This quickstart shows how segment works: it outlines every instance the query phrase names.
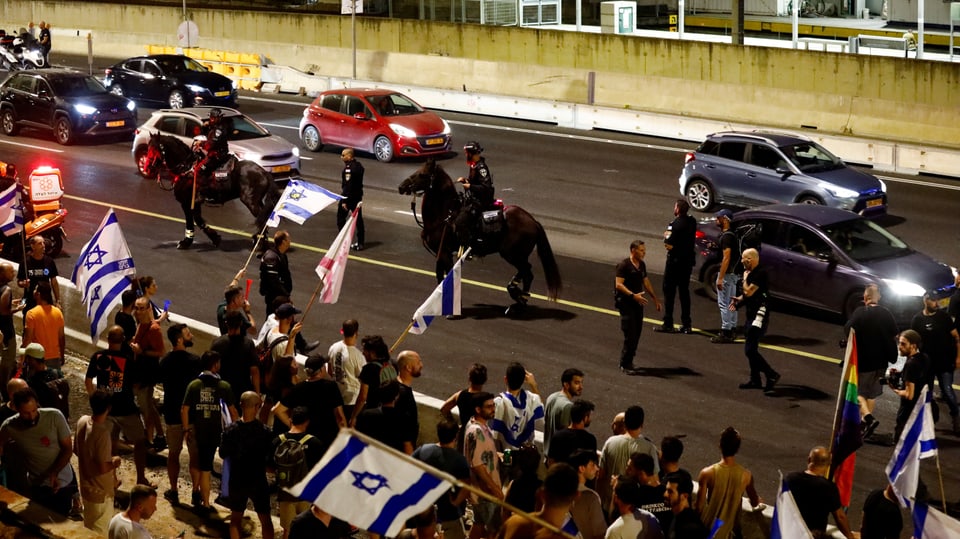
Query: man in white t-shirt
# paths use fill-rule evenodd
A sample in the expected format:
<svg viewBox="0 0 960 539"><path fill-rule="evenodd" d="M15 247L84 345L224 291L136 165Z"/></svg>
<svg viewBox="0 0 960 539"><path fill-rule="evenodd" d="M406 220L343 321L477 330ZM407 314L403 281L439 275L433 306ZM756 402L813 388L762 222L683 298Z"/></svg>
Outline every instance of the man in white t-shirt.
<svg viewBox="0 0 960 539"><path fill-rule="evenodd" d="M150 539L153 538L140 521L150 519L157 507L157 493L154 488L144 485L137 484L131 488L129 505L126 511L117 514L111 519L108 531L108 539Z"/></svg>
<svg viewBox="0 0 960 539"><path fill-rule="evenodd" d="M327 365L328 373L332 379L336 381L340 389L344 405L344 412L350 424L354 424L356 417L363 410L356 410L355 406L360 388L359 374L366 362L361 352L356 346L358 335L359 324L357 320L349 319L343 322L341 331L343 339L331 345L328 351L329 362Z"/></svg>
<svg viewBox="0 0 960 539"><path fill-rule="evenodd" d="M638 508L638 500L640 496L640 485L633 479L622 479L617 482L613 496L613 503L619 517L608 527L604 539L663 539L664 535L658 521L652 513Z"/></svg>

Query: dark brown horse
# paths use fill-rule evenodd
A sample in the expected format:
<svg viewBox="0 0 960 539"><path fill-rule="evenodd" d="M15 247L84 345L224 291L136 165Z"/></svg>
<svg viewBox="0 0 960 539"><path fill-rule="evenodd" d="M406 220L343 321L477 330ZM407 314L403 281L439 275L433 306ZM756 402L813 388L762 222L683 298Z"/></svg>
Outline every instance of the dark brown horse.
<svg viewBox="0 0 960 539"><path fill-rule="evenodd" d="M399 185L400 194L423 194L421 210L422 224L421 238L425 247L436 256L436 276L439 282L453 266L455 254L459 246L452 224L461 207L461 199L452 179L435 160L431 159ZM525 304L528 299L533 275L529 257L535 247L542 264L547 283L548 297L552 300L556 299L562 287L561 275L546 234L541 224L531 215L519 206L505 206L503 212L506 223L505 229L492 244L480 251L474 250L474 254L481 256L495 252L518 270L506 288L517 304Z"/></svg>
<svg viewBox="0 0 960 539"><path fill-rule="evenodd" d="M184 213L186 233L185 238L178 244L178 248L187 248L192 242L194 222L208 235L215 245L219 243L219 235L206 225L201 213L201 202L220 204L238 198L256 219L256 234L260 233L282 193L271 174L254 162L245 160L238 160L231 154L227 173L221 178L215 171L215 178L209 182L201 180L197 190L197 201L192 205L194 173L193 169L199 157L191 148L176 137L156 134L150 138L147 151L142 161L141 169L144 175L151 178L156 177L163 187L161 168L165 169L173 179L173 192Z"/></svg>

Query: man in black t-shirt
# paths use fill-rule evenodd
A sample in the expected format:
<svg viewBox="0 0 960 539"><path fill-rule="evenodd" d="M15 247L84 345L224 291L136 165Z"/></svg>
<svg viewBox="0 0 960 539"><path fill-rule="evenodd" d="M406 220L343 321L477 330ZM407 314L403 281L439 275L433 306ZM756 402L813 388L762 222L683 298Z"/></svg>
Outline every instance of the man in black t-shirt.
<svg viewBox="0 0 960 539"><path fill-rule="evenodd" d="M253 391L257 393L262 393L260 367L256 350L256 346L251 338L241 330L247 318L241 310L231 310L226 312L225 319L228 330L226 334L215 339L211 345L211 350L217 351L221 356L221 367L220 374L223 379L229 383L236 399L246 391Z"/></svg>
<svg viewBox="0 0 960 539"><path fill-rule="evenodd" d="M674 297L679 293L681 312L681 323L680 332L686 334L692 333L692 323L690 309L689 283L695 260L695 238L697 227L696 219L689 215L689 203L682 198L675 201L674 212L675 218L668 226L664 234L664 245L667 251L662 287L664 295L664 309L663 324L654 331L672 333L676 331L673 324Z"/></svg>
<svg viewBox="0 0 960 539"><path fill-rule="evenodd" d="M309 378L305 381L297 384L274 408L275 417L289 427L292 422L288 411L301 405L307 408L310 421L307 432L318 438L323 445L324 451L331 445L340 429L346 426L346 420L343 409L343 400L336 382L328 378L325 369L327 358L319 354L309 356L305 363L305 370Z"/></svg>
<svg viewBox="0 0 960 539"><path fill-rule="evenodd" d="M939 382L943 399L946 403L952 420L953 433L960 435L960 416L958 410L957 398L953 388L954 372L960 365L960 334L954 326L954 322L948 313L940 309L936 296L928 292L923 295L924 309L912 318L911 328L919 333L921 338L921 350L930 361L929 387L931 392L934 378Z"/></svg>
<svg viewBox="0 0 960 539"><path fill-rule="evenodd" d="M568 463L571 456L575 452L582 449L597 452L597 439L593 434L586 430L591 424L591 416L595 406L592 402L577 398L573 403L570 414L571 420L570 425L557 431L552 437L549 452L546 457L548 466L558 462Z"/></svg>
<svg viewBox="0 0 960 539"><path fill-rule="evenodd" d="M417 448L413 453L413 457L458 479L465 482L469 481L470 473L470 467L462 452L456 450L458 429L456 421L443 419L437 425L437 433L439 442L435 444L425 444ZM463 527L462 518L464 514L464 506L468 493L466 489L452 490L441 497L436 501L436 524L441 530L445 538L452 539L463 537Z"/></svg>
<svg viewBox="0 0 960 539"><path fill-rule="evenodd" d="M307 473L318 463L324 454L325 448L322 442L308 432L310 420L307 408L299 405L289 411L291 422L290 430L275 438L272 443L271 455L277 458L277 450L280 445L289 440L297 441L301 446L303 454L303 471ZM277 499L279 508L278 512L281 528L289 534L291 523L295 516L309 509L311 503L299 499L282 488L278 490ZM278 477L278 483L282 486L300 480L296 477L291 477L282 482ZM280 465L277 465L277 474L281 473Z"/></svg>
<svg viewBox="0 0 960 539"><path fill-rule="evenodd" d="M888 483L885 489L876 489L869 493L863 505L860 535L861 539L899 539L903 526L901 510L892 486Z"/></svg>
<svg viewBox="0 0 960 539"><path fill-rule="evenodd" d="M25 263L19 266L17 277L19 286L24 289L23 298L25 302L24 314L36 305L34 294L40 282L49 282L53 293L53 305L60 307L61 296L57 278L59 274L54 259L45 254L45 242L42 236L38 235L33 237L28 241L29 247L29 252L25 259Z"/></svg>
<svg viewBox="0 0 960 539"><path fill-rule="evenodd" d="M731 311L729 307L732 297L736 295L737 281L742 270L741 262L740 241L736 234L730 229L733 213L727 209L722 209L715 214L716 221L721 230L721 235L719 239L721 258L715 285L717 289L717 300L721 317L721 329L719 334L711 339L711 343L720 344L733 343L738 319L736 310Z"/></svg>
<svg viewBox="0 0 960 539"><path fill-rule="evenodd" d="M920 352L921 340L920 334L911 329L902 331L898 339L898 351L907 358L903 368L902 375L901 387L893 386L893 380L888 377L892 389L900 398L900 402L896 417L896 424L894 436L894 440L899 440L903 429L919 397L922 387L928 383L929 375L929 361L925 354Z"/></svg>
<svg viewBox="0 0 960 539"><path fill-rule="evenodd" d="M186 324L179 323L168 327L167 336L173 348L159 361L159 377L164 389L164 399L161 412L167 428L166 435L168 446L167 470L171 488L163 493L163 497L175 505L180 504L177 486L180 472L180 455L182 451L185 434L182 426L181 407L189 384L198 377L201 371L200 358L187 350L193 343L193 336ZM192 488L195 499L199 494L199 470L197 464L198 453L195 443L188 443L188 450Z"/></svg>
<svg viewBox="0 0 960 539"><path fill-rule="evenodd" d="M136 375L134 371L135 363L132 351L129 346L124 346L125 336L123 328L115 324L107 332L108 349L96 352L90 359L85 378L85 385L88 395L92 395L98 388L110 391L113 395L110 412L108 418L113 424L113 440L117 441L120 431L128 443L132 443L134 447L134 460L137 476L137 484L150 485L145 475L147 448L146 431L134 398L133 386Z"/></svg>
<svg viewBox="0 0 960 539"><path fill-rule="evenodd" d="M619 263L616 268L615 285L615 303L620 315L621 330L624 336L624 340L620 358L620 369L628 373L635 370L633 363L642 330L644 307L651 297L658 313L662 306L654 291L647 274L644 258L645 254L645 246L643 240L634 240L630 246L630 256Z"/></svg>
<svg viewBox="0 0 960 539"><path fill-rule="evenodd" d="M807 527L815 537L825 536L828 516L832 514L838 528L847 539L854 538L845 513L841 504L839 490L835 483L826 478L831 462L829 451L823 447L816 447L809 452L807 470L800 472L794 472L787 475L785 480L795 500L798 509Z"/></svg>
<svg viewBox="0 0 960 539"><path fill-rule="evenodd" d="M357 430L397 450L411 455L414 449L413 442L408 435L410 428L406 415L396 409L396 405L400 391L400 382L395 379L383 385L380 389L381 404L378 408L368 409L362 412L358 417L356 423Z"/></svg>
<svg viewBox="0 0 960 539"><path fill-rule="evenodd" d="M251 391L241 394L240 401L242 413L240 419L227 427L223 432L219 452L222 458L230 462L227 505L230 510L229 530L232 537L240 537L241 524L248 500L252 501L261 525L262 538L271 539L275 536L271 515L270 496L266 473L267 464L272 460L272 434L257 418L262 401L259 395Z"/></svg>
<svg viewBox="0 0 960 539"><path fill-rule="evenodd" d="M731 309L735 309L741 305L746 306L745 341L745 354L749 362L750 376L748 381L739 385L739 389L763 389L765 394L772 394L780 376L769 364L760 353L759 344L769 325L768 297L769 291L769 279L766 268L760 266L759 252L753 248L742 251L741 260L744 268L742 293L731 300ZM760 373L766 375L766 385L761 384Z"/></svg>

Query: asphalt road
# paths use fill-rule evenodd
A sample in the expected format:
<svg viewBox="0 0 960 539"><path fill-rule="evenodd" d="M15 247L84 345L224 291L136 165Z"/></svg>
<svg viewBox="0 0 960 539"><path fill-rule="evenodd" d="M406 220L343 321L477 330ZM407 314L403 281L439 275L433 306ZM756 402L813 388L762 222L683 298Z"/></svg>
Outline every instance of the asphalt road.
<svg viewBox="0 0 960 539"><path fill-rule="evenodd" d="M565 281L560 303L549 303L539 295L521 317L504 316L509 299L502 287L514 272L504 261L493 257L471 261L464 267L463 320L437 320L423 336L411 336L401 345L421 352L426 366L414 389L442 399L463 386L471 363L484 362L491 372L488 390L502 390L501 374L510 361L520 361L535 374L545 395L558 389L560 371L573 365L587 372L584 397L597 404L592 431L605 440L613 414L634 403L647 410L646 433L656 441L668 433L685 436L684 466L693 471L717 460L719 431L732 424L744 437L740 461L755 472L761 495L771 504L776 494L778 471L802 470L809 448L828 443L839 380L839 321L829 315L789 308L773 313L765 354L783 377L775 397L736 389L748 375L741 345L713 346L705 335L660 335L646 327L636 363L646 368L640 376L625 376L616 369L621 337L612 299L613 265L627 255L627 244L637 236L648 241L648 265L658 291L664 255L659 242L678 193L676 178L689 144L609 133L567 131L544 125L446 113L453 126L456 145L475 138L483 142L500 198L526 208L545 225ZM69 242L58 262L61 274L70 274L77 254L111 206L116 210L140 274L158 278L160 299L171 299L173 311L211 324L223 288L248 257L253 219L238 202L204 210L208 221L224 233L223 245L214 250L200 234L193 250L177 252L175 244L182 234L182 217L172 195L136 175L129 142L83 143L73 147L59 147L47 133L23 132L16 138L0 136L0 159L16 163L23 172L41 164L59 165L65 176ZM366 173L364 210L368 249L350 258L339 304L315 306L305 321L308 338L334 343L343 318L359 318L362 334L381 334L391 343L400 335L415 310L435 286L432 259L420 244L407 199L398 195L395 187L421 163L416 161L383 164L361 154ZM956 262L958 185L936 178L888 179L892 215L884 222L912 245L942 260ZM332 207L300 227L289 223L294 245L291 257L296 302L303 307L317 283L313 269L337 232ZM305 98L244 93L240 108L276 133L293 141ZM880 484L893 448L869 445L859 450L852 520L856 525L865 495ZM303 171L308 180L332 189L339 189L340 151L331 148L316 154L304 151ZM960 500L959 439L940 430L941 462L948 501ZM693 299L693 320L696 327L714 332L720 323L715 304L697 292ZM888 391L880 403L880 432L892 432L896 401ZM464 173L466 165L455 155L442 164L454 176ZM936 493L936 467L926 462L923 477ZM534 293L544 294L541 267L534 260ZM253 292L254 313L262 316L262 300ZM256 279L256 260L247 273ZM650 307L646 315L653 321L658 316Z"/></svg>

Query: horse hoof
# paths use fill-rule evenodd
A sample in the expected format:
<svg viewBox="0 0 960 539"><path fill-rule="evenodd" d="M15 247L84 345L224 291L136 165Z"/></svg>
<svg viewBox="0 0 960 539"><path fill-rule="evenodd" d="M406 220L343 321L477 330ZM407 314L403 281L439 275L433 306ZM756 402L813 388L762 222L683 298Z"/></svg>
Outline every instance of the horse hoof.
<svg viewBox="0 0 960 539"><path fill-rule="evenodd" d="M507 316L511 316L520 314L525 308L527 304L518 302L506 308L505 313L503 313Z"/></svg>
<svg viewBox="0 0 960 539"><path fill-rule="evenodd" d="M184 238L177 243L177 250L187 250L192 246L193 240L192 238Z"/></svg>
<svg viewBox="0 0 960 539"><path fill-rule="evenodd" d="M219 247L221 240L221 236L215 231L211 229L205 231L206 235L210 240L214 247Z"/></svg>

